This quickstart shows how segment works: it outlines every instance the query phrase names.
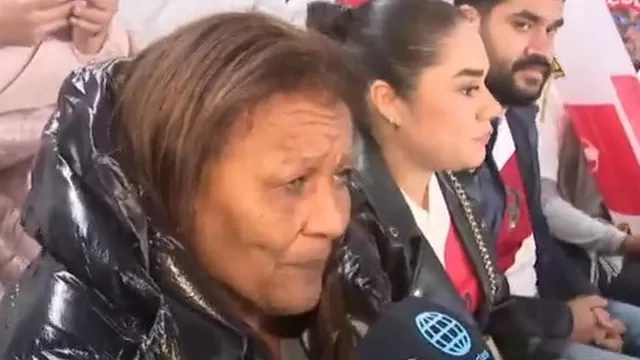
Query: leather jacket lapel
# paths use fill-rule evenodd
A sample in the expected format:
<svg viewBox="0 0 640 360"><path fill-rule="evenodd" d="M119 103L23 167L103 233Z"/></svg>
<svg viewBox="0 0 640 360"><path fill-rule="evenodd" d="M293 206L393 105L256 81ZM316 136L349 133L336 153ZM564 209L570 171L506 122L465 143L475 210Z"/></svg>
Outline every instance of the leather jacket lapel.
<svg viewBox="0 0 640 360"><path fill-rule="evenodd" d="M477 245L472 228L467 219L462 205L450 183L446 180L444 176L439 176L439 180L443 191L453 224L460 235L460 240L470 261L482 289L484 298L481 304L477 315L478 321L482 326L487 320L490 312L493 306L488 300L491 295L491 283L487 273L485 264ZM496 265L496 257L493 251L493 247L490 241L488 241L488 232L483 228L481 228L486 246L490 250L491 260L497 275L499 272ZM464 179L458 179L467 190L475 185L470 183L475 180L471 176ZM475 215L479 225L482 221L480 216ZM470 195L468 200L473 202Z"/></svg>
<svg viewBox="0 0 640 360"><path fill-rule="evenodd" d="M539 200L540 193L539 182L540 184L539 167L537 156L537 131L535 127L535 119L537 111L537 106L531 106L510 108L506 115L512 135L516 150L516 155L518 160L521 177L527 193L527 200L530 206L537 204Z"/></svg>
<svg viewBox="0 0 640 360"><path fill-rule="evenodd" d="M465 304L454 287L442 264L416 224L410 210L401 193L385 166L378 147L372 139L363 137L361 157L358 162L358 189L363 192L381 228L385 230L387 239L404 248L404 258L412 280L408 295L422 296L459 309L466 309ZM487 277L472 234L459 204L455 201L454 205L450 205L451 199L450 189L447 185L445 198L450 209L454 214L452 218L461 235L463 246L471 258L476 273L487 298L489 286ZM482 303L481 308L481 318L485 318L491 308L491 304Z"/></svg>

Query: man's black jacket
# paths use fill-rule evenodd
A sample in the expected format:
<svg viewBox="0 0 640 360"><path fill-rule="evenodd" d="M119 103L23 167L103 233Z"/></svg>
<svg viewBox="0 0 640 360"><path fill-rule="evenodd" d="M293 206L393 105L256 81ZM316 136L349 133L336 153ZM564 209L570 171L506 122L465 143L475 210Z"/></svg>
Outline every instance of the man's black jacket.
<svg viewBox="0 0 640 360"><path fill-rule="evenodd" d="M566 301L582 295L597 294L597 290L588 280L571 259L567 257L558 243L551 236L546 219L542 211L540 196L540 174L538 154L538 136L535 122L538 109L535 105L523 107L513 107L508 110L505 118L511 130L521 174L527 196L527 200L536 246L536 271L538 278L538 289L541 298L555 298ZM481 190L480 208L489 229L497 240L505 209L506 192L491 154L497 134L497 127L487 149L487 166L482 168L478 172Z"/></svg>

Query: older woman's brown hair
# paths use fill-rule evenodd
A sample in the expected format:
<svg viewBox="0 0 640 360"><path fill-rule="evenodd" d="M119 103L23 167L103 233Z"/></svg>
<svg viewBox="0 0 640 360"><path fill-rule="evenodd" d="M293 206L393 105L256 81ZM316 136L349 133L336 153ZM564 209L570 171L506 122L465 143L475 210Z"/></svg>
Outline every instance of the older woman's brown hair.
<svg viewBox="0 0 640 360"><path fill-rule="evenodd" d="M345 177L352 160L352 119L363 104L364 82L338 45L325 38L261 14L228 13L213 16L187 26L148 48L129 64L119 80L118 109L125 160L153 215L166 225L163 231L169 231L192 252L198 264L223 290L218 296L248 323L276 353L278 341L269 333L265 318L304 314L318 305L329 256L347 226L350 202ZM332 352L325 344L313 344L314 349ZM340 293L332 293L323 297L340 299Z"/></svg>
<svg viewBox="0 0 640 360"><path fill-rule="evenodd" d="M170 223L188 235L193 206L192 200L208 163L222 156L226 142L239 119L248 120L253 109L276 94L303 92L312 97L319 95L345 103L352 111L362 106L363 85L361 79L347 61L340 48L315 34L283 24L270 17L256 13L249 17L242 13L225 13L213 19L208 18L189 25L143 51L130 66L134 70L124 79L119 104L119 112L132 166L137 174L137 179L155 203L163 208ZM246 121L246 129L252 125Z"/></svg>

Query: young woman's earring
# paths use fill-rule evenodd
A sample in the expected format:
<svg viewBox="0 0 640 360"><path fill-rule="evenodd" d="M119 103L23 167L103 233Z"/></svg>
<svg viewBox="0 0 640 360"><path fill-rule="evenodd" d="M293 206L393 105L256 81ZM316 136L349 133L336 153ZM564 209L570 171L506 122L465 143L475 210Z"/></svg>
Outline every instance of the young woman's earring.
<svg viewBox="0 0 640 360"><path fill-rule="evenodd" d="M398 129L400 128L400 123L393 120L394 119L390 119L388 120L392 127L397 130Z"/></svg>

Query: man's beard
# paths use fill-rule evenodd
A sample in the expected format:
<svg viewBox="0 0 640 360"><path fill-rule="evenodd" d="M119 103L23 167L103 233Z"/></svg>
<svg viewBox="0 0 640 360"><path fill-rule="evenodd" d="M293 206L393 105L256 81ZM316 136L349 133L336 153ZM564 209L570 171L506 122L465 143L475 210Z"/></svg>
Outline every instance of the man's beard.
<svg viewBox="0 0 640 360"><path fill-rule="evenodd" d="M536 101L541 95L544 84L550 76L552 71L551 64L545 57L538 55L531 55L517 60L511 67L507 66L496 61L492 61L485 82L487 87L497 101L504 106L526 106ZM530 69L532 68L543 69L542 79L538 88L532 91L530 88L522 88L517 85L515 79L515 75L518 71Z"/></svg>

